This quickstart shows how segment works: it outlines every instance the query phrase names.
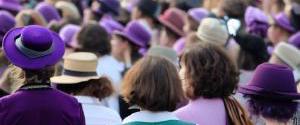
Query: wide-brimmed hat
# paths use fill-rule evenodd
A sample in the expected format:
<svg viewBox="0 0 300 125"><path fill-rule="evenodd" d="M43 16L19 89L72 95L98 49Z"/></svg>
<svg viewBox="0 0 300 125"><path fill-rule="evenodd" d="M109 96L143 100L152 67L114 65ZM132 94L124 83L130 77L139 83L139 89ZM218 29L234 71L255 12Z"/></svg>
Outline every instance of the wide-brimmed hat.
<svg viewBox="0 0 300 125"><path fill-rule="evenodd" d="M98 2L102 3L102 6L100 7L103 7L107 9L115 15L118 15L119 13L120 6L120 2L117 0L98 0ZM101 13L103 13L102 11Z"/></svg>
<svg viewBox="0 0 300 125"><path fill-rule="evenodd" d="M23 7L22 6L19 1L20 0L0 0L0 8L2 8L2 9L11 11L16 12L20 11Z"/></svg>
<svg viewBox="0 0 300 125"><path fill-rule="evenodd" d="M35 7L35 10L39 12L45 19L48 22L53 21L51 20L59 21L61 18L57 9L51 4L44 2L40 3Z"/></svg>
<svg viewBox="0 0 300 125"><path fill-rule="evenodd" d="M287 15L283 12L282 12L274 16L273 17L274 23L278 25L280 27L284 29L289 32L294 33L296 30L292 25Z"/></svg>
<svg viewBox="0 0 300 125"><path fill-rule="evenodd" d="M102 26L107 32L107 33L111 35L114 31L122 31L124 28L124 26L120 23L112 18L102 18L99 23L101 27Z"/></svg>
<svg viewBox="0 0 300 125"><path fill-rule="evenodd" d="M61 39L56 33L49 30L41 26L35 25L31 25L25 27L15 28L6 33L3 40L3 49L8 60L14 65L24 69L28 69L33 70L45 68L45 67L54 65L61 59L64 54L64 43Z"/></svg>
<svg viewBox="0 0 300 125"><path fill-rule="evenodd" d="M142 48L146 47L148 46L151 39L151 33L148 28L139 21L131 21L125 28L123 31L115 31L114 34L119 35L120 35L126 38L131 42L136 45Z"/></svg>
<svg viewBox="0 0 300 125"><path fill-rule="evenodd" d="M53 77L50 79L52 83L61 84L74 84L86 81L93 79L97 79L101 77L99 75L98 77L96 71L97 63L98 59L96 55L92 53L86 52L78 52L76 53L72 53L64 57L64 67L62 75L60 76Z"/></svg>
<svg viewBox="0 0 300 125"><path fill-rule="evenodd" d="M0 11L0 39L1 43L0 43L2 46L2 40L4 36L6 33L7 32L12 28L15 27L16 23L15 19L9 12L5 11L1 10L3 11Z"/></svg>
<svg viewBox="0 0 300 125"><path fill-rule="evenodd" d="M175 8L170 8L164 12L159 18L159 22L163 24L165 26L170 29L178 35L180 36L184 36L185 35L183 30L184 22L185 12L179 9Z"/></svg>
<svg viewBox="0 0 300 125"><path fill-rule="evenodd" d="M285 63L295 70L299 70L300 72L300 50L294 46L287 43L284 43L282 42L278 44L275 48L273 52L273 54L275 54L277 56Z"/></svg>
<svg viewBox="0 0 300 125"><path fill-rule="evenodd" d="M190 9L188 12L189 17L190 16L196 21L200 23L202 20L203 19L208 16L209 13L206 9L202 8L192 8L194 9Z"/></svg>
<svg viewBox="0 0 300 125"><path fill-rule="evenodd" d="M255 73L251 81L245 86L239 87L239 92L246 95L253 95L265 97L272 99L285 100L296 100L300 99L300 94L297 93L297 89L292 70L287 67L287 66L275 64L265 63L263 63L256 68Z"/></svg>
<svg viewBox="0 0 300 125"><path fill-rule="evenodd" d="M66 25L60 30L59 35L64 42L64 43L70 47L74 48L78 48L78 46L79 46L74 37L80 29L80 26L72 24L68 24Z"/></svg>
<svg viewBox="0 0 300 125"><path fill-rule="evenodd" d="M228 40L229 35L225 25L222 24L221 21L215 18L206 18L204 19L203 19L197 31L197 37L203 42L207 42L212 43L218 45L224 46L225 45L227 40Z"/></svg>

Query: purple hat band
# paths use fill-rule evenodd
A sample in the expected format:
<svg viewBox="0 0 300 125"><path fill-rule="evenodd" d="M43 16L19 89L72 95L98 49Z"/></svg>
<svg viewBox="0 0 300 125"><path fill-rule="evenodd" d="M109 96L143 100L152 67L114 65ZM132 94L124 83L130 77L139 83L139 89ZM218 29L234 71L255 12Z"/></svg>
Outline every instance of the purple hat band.
<svg viewBox="0 0 300 125"><path fill-rule="evenodd" d="M299 32L295 34L290 37L288 41L289 43L295 46L299 49L300 49L300 32Z"/></svg>
<svg viewBox="0 0 300 125"><path fill-rule="evenodd" d="M108 33L109 34L111 35L114 31L123 31L124 27L123 25L113 19L104 18L103 17L99 23Z"/></svg>
<svg viewBox="0 0 300 125"><path fill-rule="evenodd" d="M53 20L59 21L61 18L58 11L57 10L54 6L45 2L41 3L40 3L36 6L35 10L36 10L45 18L47 22L49 22Z"/></svg>
<svg viewBox="0 0 300 125"><path fill-rule="evenodd" d="M259 65L255 71L255 73L252 80L249 82L247 86L244 86L239 88L239 92L247 95L254 95L263 96L276 99L285 99L287 100L300 99L300 94L297 93L296 83L294 82L294 78L292 70L287 67L283 65L265 63L260 65Z"/></svg>
<svg viewBox="0 0 300 125"><path fill-rule="evenodd" d="M131 22L130 22L122 32L118 31L115 32L116 34L121 35L127 38L132 42L137 45L143 48L143 47L147 47L151 39L151 34L142 24L137 21L133 21Z"/></svg>
<svg viewBox="0 0 300 125"><path fill-rule="evenodd" d="M19 1L17 0L0 0L0 8L5 9L11 11L17 12L21 10L22 8L22 7Z"/></svg>
<svg viewBox="0 0 300 125"><path fill-rule="evenodd" d="M60 38L57 34L43 27L35 25L19 28L15 28L9 31L5 36L3 40L3 48L6 55L10 62L15 65L24 69L29 69L33 70L45 68L45 67L55 65L62 57L64 53L64 44Z"/></svg>
<svg viewBox="0 0 300 125"><path fill-rule="evenodd" d="M195 20L200 23L201 22L203 18L207 17L209 13L206 9L202 8L193 8L195 9L191 9L188 11L188 15L190 16Z"/></svg>
<svg viewBox="0 0 300 125"><path fill-rule="evenodd" d="M292 33L296 31L292 25L291 24L289 19L285 13L281 12L281 13L277 15L274 17L273 17L276 24L282 28L286 30L287 30L287 31Z"/></svg>

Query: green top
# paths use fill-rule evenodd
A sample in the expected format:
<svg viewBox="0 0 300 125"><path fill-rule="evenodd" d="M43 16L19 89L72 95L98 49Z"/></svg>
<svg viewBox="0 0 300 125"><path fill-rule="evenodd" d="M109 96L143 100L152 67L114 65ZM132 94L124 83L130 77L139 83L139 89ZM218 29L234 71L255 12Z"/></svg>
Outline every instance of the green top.
<svg viewBox="0 0 300 125"><path fill-rule="evenodd" d="M167 120L169 121L155 122L132 122L124 124L122 125L193 125L195 124L187 123L182 121L176 120Z"/></svg>

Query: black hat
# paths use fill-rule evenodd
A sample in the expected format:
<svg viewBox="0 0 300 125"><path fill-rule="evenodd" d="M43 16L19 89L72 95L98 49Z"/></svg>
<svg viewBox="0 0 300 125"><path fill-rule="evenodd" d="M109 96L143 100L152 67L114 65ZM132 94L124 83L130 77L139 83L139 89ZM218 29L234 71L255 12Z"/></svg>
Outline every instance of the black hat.
<svg viewBox="0 0 300 125"><path fill-rule="evenodd" d="M157 18L159 16L161 8L160 7L159 3L157 1L153 0L141 0L138 4L137 6L138 8L143 14L152 18Z"/></svg>

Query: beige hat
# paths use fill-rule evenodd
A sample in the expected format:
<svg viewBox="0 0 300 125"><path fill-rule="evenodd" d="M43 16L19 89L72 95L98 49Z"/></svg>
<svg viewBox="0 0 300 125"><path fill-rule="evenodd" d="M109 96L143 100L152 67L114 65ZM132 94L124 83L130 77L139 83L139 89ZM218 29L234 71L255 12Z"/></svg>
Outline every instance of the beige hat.
<svg viewBox="0 0 300 125"><path fill-rule="evenodd" d="M64 66L63 75L61 76L52 77L51 80L52 83L61 84L73 84L82 82L87 81L93 79L97 79L101 77L99 75L98 77L96 71L97 63L98 59L96 55L92 53L84 52L79 52L75 53L72 53L64 57Z"/></svg>
<svg viewBox="0 0 300 125"><path fill-rule="evenodd" d="M214 43L218 45L224 46L225 45L228 38L229 37L228 32L225 25L222 24L221 21L215 18L206 18L204 19L203 19L197 31L197 36L201 41L206 42Z"/></svg>
<svg viewBox="0 0 300 125"><path fill-rule="evenodd" d="M153 46L155 47L152 47L148 50L147 55L156 56L158 56L166 58L170 60L171 62L176 63L177 63L178 60L176 51L170 48L157 46Z"/></svg>
<svg viewBox="0 0 300 125"><path fill-rule="evenodd" d="M280 42L282 43L280 43L276 46L274 52L272 52L288 65L295 70L300 70L300 52L297 48L292 45L289 45L291 44Z"/></svg>
<svg viewBox="0 0 300 125"><path fill-rule="evenodd" d="M74 19L80 19L81 17L79 11L73 3L66 1L59 1L55 3L55 6L56 8L61 10L62 12L62 14L63 18Z"/></svg>

